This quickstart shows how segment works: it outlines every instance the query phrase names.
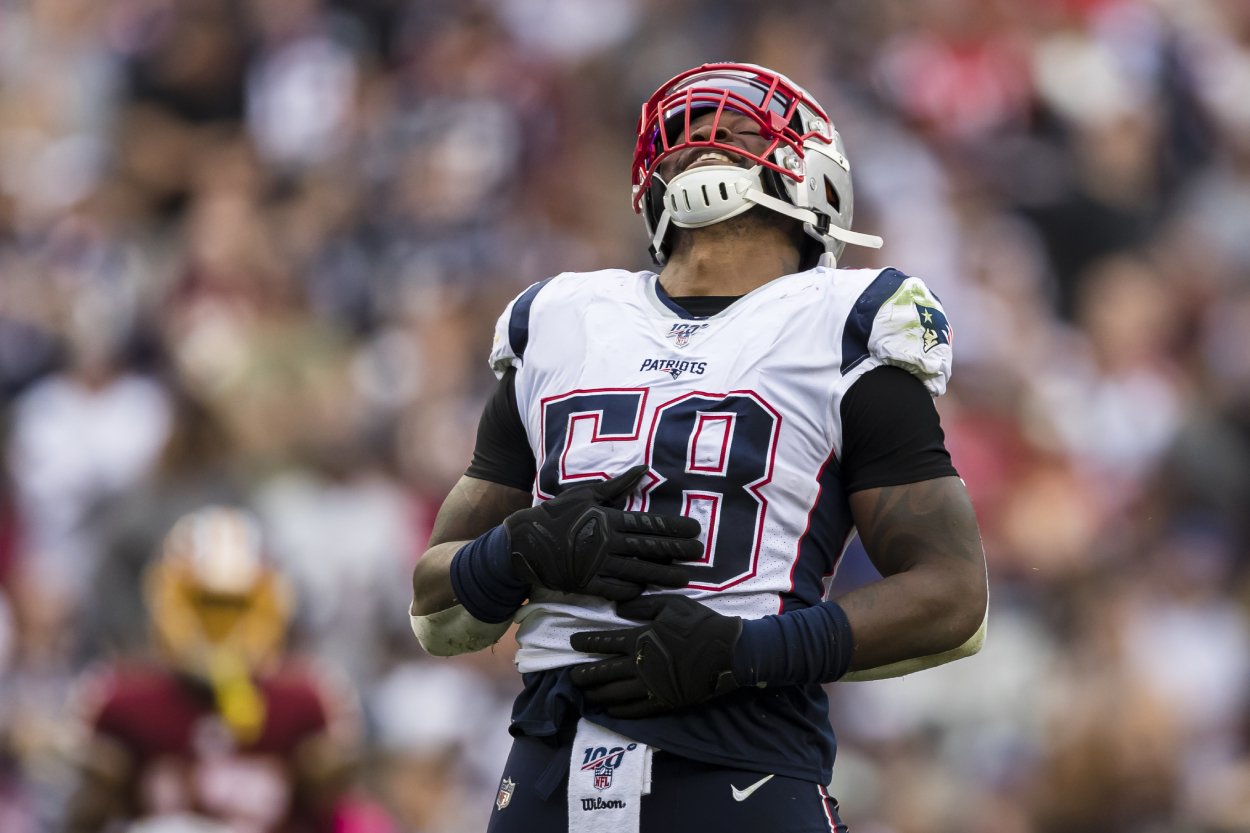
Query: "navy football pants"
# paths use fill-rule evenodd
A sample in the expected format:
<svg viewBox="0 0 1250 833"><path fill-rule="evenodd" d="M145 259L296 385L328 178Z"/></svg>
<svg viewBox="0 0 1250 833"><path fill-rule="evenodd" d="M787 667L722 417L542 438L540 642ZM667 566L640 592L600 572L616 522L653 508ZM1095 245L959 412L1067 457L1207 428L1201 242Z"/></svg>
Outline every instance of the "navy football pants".
<svg viewBox="0 0 1250 833"><path fill-rule="evenodd" d="M733 788L744 791L768 775L762 772L734 769L707 764L659 751L653 757L651 793L641 798L641 833L688 833L702 829L728 833L847 833L837 814L837 803L820 784L777 775L740 801L734 800ZM557 833L568 830L567 783L572 737L559 746L540 738L520 737L515 740L503 774L516 785L505 808L493 808L487 833Z"/></svg>

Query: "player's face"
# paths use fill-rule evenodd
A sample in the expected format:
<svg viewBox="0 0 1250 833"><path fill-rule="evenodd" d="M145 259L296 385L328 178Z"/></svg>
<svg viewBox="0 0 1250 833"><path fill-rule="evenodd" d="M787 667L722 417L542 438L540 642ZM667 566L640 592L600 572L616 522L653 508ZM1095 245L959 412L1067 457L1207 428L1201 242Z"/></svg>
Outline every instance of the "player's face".
<svg viewBox="0 0 1250 833"><path fill-rule="evenodd" d="M761 135L759 124L749 117L732 111L724 110L716 126L716 135L712 135L713 122L717 119L715 111L709 111L691 119L690 140L695 141L707 141L713 139L719 143L740 147L759 156L765 152L772 141ZM701 166L730 164L742 167L750 167L753 163L744 157L714 148L694 147L678 151L662 161L657 171L664 182L671 182L672 178L686 170ZM684 128L673 144L686 141L686 132Z"/></svg>

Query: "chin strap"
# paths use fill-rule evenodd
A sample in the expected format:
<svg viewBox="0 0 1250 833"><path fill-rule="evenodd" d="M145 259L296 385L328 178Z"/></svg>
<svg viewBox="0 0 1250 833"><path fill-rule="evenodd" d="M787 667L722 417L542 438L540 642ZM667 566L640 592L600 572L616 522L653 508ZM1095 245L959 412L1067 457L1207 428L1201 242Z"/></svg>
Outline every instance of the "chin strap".
<svg viewBox="0 0 1250 833"><path fill-rule="evenodd" d="M654 252L658 253L662 250L660 248L666 234L672 218L669 210L665 209L662 213L655 232L652 239L652 247Z"/></svg>
<svg viewBox="0 0 1250 833"><path fill-rule="evenodd" d="M754 188L749 188L743 195L745 199L785 215L809 224L818 225L820 219L813 211L796 207L782 200L770 196ZM883 244L883 239L879 236L864 234L843 229L831 224L823 233L845 243L870 248L880 248Z"/></svg>

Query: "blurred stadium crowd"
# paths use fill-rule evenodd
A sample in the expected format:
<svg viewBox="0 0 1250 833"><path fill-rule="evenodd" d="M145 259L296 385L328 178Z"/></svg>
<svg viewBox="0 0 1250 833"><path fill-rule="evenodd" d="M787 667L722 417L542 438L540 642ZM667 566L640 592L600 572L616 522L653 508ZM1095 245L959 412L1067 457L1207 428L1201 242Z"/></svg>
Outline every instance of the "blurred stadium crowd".
<svg viewBox="0 0 1250 833"><path fill-rule="evenodd" d="M990 639L980 656L905 679L830 687L840 747L833 791L856 833L1153 833L1250 830L1250 5L1244 0L665 0L3 0L0 4L0 541L0 830L11 833L60 829L92 729L91 690L105 667L153 662L141 577L178 517L208 505L246 506L260 519L267 554L296 591L290 655L332 679L355 774L321 827L345 833L433 833L482 830L510 744L505 728L518 681L507 647L449 661L423 657L406 621L410 574L442 497L467 466L480 409L494 381L484 361L495 316L528 283L567 270L648 266L641 224L628 208L629 156L639 104L666 78L706 60L747 60L785 72L825 104L845 137L857 189L856 229L883 235L883 251L848 250L845 267L895 265L940 293L956 332L954 384L939 403L949 447L977 505L991 571ZM836 581L846 588L873 578L861 549L850 550Z"/></svg>

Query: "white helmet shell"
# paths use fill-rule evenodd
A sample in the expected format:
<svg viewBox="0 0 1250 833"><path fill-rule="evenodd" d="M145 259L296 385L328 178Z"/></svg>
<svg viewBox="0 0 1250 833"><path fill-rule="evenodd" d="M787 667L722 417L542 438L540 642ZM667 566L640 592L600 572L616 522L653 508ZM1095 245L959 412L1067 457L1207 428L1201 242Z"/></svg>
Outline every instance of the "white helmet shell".
<svg viewBox="0 0 1250 833"><path fill-rule="evenodd" d="M721 222L759 205L803 221L805 233L822 244L821 264L834 265L847 243L876 248L883 244L879 237L852 232L853 196L850 167L840 135L811 96L784 76L751 64L708 64L672 79L644 106L635 158L634 205L642 214L656 262L663 266L669 253L666 238L669 224L695 229ZM712 141L669 144L664 123L685 110L707 110L725 108L751 116L774 142L772 151L764 158ZM694 146L718 147L757 162L753 169L718 165L688 169L666 184L655 173L660 161L675 151Z"/></svg>

